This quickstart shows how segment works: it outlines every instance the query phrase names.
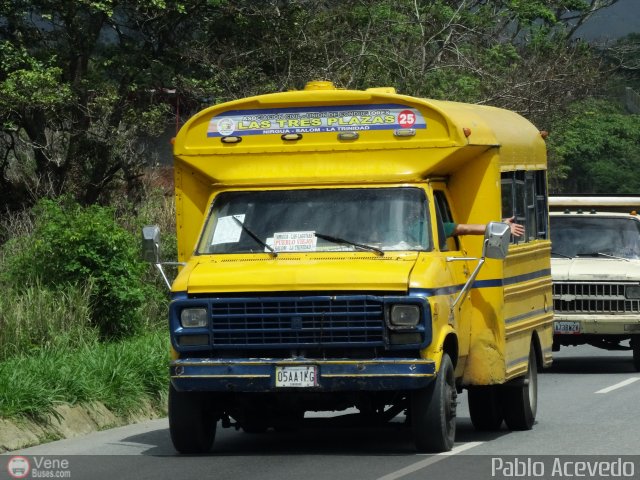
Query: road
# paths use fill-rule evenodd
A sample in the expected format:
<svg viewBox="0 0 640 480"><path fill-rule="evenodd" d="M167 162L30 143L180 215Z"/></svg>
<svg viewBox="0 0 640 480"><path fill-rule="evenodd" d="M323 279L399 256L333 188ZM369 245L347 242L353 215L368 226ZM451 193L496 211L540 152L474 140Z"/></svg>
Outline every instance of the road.
<svg viewBox="0 0 640 480"><path fill-rule="evenodd" d="M40 456L67 460L71 478L134 478L138 479L195 478L270 480L415 479L511 478L505 468L529 465L532 479L536 468L546 468L544 477L549 478L557 458L578 455L635 468L633 477L640 478L640 458L623 457L627 455L640 455L640 417L637 413L640 394L640 372L634 372L630 352L609 352L586 346L565 348L554 355L554 366L539 375L539 400L537 420L533 430L524 432L503 431L488 433L475 432L470 422L466 394L460 395L456 443L450 455L433 455L415 454L409 430L402 425L402 417L384 427L346 428L327 425L327 418L314 418L309 425L297 432L273 432L254 435L219 427L213 453L205 456L189 457L176 455L170 442L166 418L96 433L80 438L59 441L11 453L7 456L23 455L33 461ZM8 478L5 467L0 467L0 478Z"/></svg>

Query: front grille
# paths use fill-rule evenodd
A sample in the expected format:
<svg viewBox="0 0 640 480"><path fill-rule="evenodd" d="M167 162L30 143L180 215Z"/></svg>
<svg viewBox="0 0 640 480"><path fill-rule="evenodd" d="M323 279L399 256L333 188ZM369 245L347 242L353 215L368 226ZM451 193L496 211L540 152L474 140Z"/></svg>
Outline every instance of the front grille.
<svg viewBox="0 0 640 480"><path fill-rule="evenodd" d="M384 346L384 305L381 299L363 296L343 297L327 297L257 298L228 299L222 298L211 300L212 324L212 342L215 349L233 346L272 347L294 346L298 347L311 346L315 347L326 346Z"/></svg>
<svg viewBox="0 0 640 480"><path fill-rule="evenodd" d="M601 314L634 313L640 313L640 299L625 299L625 288L631 284L621 283L572 283L554 282L553 289L554 311L559 313Z"/></svg>

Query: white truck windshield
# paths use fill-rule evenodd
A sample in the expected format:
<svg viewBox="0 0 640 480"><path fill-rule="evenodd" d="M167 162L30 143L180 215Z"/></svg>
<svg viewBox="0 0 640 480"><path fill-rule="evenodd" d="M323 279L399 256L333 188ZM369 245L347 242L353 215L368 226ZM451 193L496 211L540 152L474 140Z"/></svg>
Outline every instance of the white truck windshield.
<svg viewBox="0 0 640 480"><path fill-rule="evenodd" d="M640 222L628 217L614 217L592 216L585 213L582 217L557 215L550 218L551 226L552 256L572 258L582 256L589 257L613 257L631 259L640 259Z"/></svg>
<svg viewBox="0 0 640 480"><path fill-rule="evenodd" d="M431 244L428 211L424 190L412 187L395 188L317 189L223 192L215 198L197 250L197 254L259 253L338 251L370 251L380 255L387 251L414 250L431 250Z"/></svg>

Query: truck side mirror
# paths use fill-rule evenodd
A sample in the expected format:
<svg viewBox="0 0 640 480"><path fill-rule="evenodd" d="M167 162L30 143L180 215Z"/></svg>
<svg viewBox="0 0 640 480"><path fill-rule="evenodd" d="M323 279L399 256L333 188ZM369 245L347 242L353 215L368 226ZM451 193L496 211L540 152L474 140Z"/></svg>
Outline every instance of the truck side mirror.
<svg viewBox="0 0 640 480"><path fill-rule="evenodd" d="M159 226L155 225L147 226L142 228L142 240L143 260L156 264L160 263L160 231Z"/></svg>
<svg viewBox="0 0 640 480"><path fill-rule="evenodd" d="M487 224L484 238L483 257L495 259L503 259L507 256L511 233L509 225L501 222L491 222Z"/></svg>

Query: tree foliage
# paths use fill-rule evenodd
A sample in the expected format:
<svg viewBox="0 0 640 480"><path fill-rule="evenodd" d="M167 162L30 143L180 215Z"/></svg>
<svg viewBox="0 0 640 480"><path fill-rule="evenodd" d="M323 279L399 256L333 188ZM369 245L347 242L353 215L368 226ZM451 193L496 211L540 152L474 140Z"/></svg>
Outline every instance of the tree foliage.
<svg viewBox="0 0 640 480"><path fill-rule="evenodd" d="M555 163L564 165L564 175L556 180L555 189L566 192L619 193L632 193L640 191L640 178L637 173L640 162L640 115L630 114L623 111L620 106L605 100L590 99L573 105L567 118L558 121L550 140Z"/></svg>
<svg viewBox="0 0 640 480"><path fill-rule="evenodd" d="M625 86L632 88L636 91L640 91L640 32L630 34L620 39L612 45L607 47L605 51L608 60L612 68L617 72L618 76Z"/></svg>
<svg viewBox="0 0 640 480"><path fill-rule="evenodd" d="M572 33L595 12L618 0L389 0L262 0L0 0L0 168L0 202L16 205L67 192L84 203L109 202L115 188L135 201L142 168L152 160L148 139L158 139L161 133L204 105L260 93L299 88L309 79L328 79L345 88L394 85L400 92L413 95L496 105L518 111L543 128L570 103L590 96L603 81L600 59L586 43L572 40Z"/></svg>

